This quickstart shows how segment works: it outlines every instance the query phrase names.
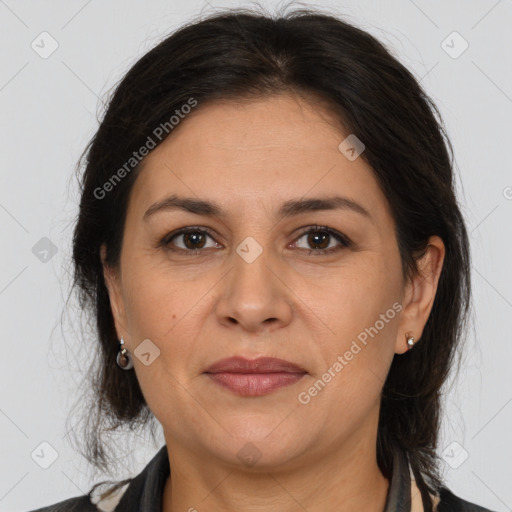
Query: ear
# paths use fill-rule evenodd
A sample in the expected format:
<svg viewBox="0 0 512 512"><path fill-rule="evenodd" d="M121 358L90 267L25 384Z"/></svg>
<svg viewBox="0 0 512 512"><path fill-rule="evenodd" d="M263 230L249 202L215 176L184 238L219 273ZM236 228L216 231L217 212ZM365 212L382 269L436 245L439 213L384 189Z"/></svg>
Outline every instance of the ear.
<svg viewBox="0 0 512 512"><path fill-rule="evenodd" d="M106 245L102 244L100 248L100 254L103 270L103 274L105 282L109 295L111 309L113 314L116 331L118 339L127 334L126 327L126 321L124 305L121 290L121 279L119 270L113 268L106 263Z"/></svg>
<svg viewBox="0 0 512 512"><path fill-rule="evenodd" d="M445 247L441 238L437 236L431 236L425 253L418 262L419 273L406 284L403 302L403 307L395 347L395 353L400 354L407 352L409 348L407 344L406 334L413 336L416 344L421 337L433 305L444 260L445 252Z"/></svg>

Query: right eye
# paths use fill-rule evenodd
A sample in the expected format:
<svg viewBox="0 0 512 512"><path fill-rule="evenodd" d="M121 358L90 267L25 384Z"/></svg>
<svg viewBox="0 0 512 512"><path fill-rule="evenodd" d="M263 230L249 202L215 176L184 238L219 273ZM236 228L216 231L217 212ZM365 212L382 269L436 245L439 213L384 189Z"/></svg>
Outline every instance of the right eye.
<svg viewBox="0 0 512 512"><path fill-rule="evenodd" d="M162 241L162 245L169 249L170 251L193 255L198 254L203 248L204 250L207 238L211 238L213 240L212 235L206 229L195 227L186 227L178 230L170 234L166 235ZM181 239L183 246L181 247L173 242L175 239L179 240ZM218 247L218 244L214 241L214 245L209 247Z"/></svg>

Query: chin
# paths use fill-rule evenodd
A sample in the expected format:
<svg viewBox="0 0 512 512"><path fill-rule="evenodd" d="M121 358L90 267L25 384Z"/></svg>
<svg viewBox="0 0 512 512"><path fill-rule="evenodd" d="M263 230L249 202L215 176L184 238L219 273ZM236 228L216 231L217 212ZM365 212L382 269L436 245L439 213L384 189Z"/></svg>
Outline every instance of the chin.
<svg viewBox="0 0 512 512"><path fill-rule="evenodd" d="M280 430L279 425L283 418L276 418L272 421L268 420L258 422L241 418L235 424L231 423L222 425L232 436L225 432L221 440L211 440L215 444L209 447L210 451L215 452L215 456L223 460L230 466L237 469L246 469L250 471L265 471L274 470L278 467L285 466L307 449L303 431L299 428L291 428L291 424ZM302 447L301 441L305 444Z"/></svg>

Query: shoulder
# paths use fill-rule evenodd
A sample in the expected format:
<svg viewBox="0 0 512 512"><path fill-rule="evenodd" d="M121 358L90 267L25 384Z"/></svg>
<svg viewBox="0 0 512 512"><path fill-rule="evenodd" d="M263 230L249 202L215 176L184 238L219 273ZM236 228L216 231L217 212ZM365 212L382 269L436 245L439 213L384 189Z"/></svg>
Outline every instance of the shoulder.
<svg viewBox="0 0 512 512"><path fill-rule="evenodd" d="M108 483L104 482L94 485L88 495L78 496L28 512L113 512L129 486L131 479L116 483L113 487L109 487Z"/></svg>
<svg viewBox="0 0 512 512"><path fill-rule="evenodd" d="M28 512L113 512L118 510L134 512L140 509L146 510L148 503L154 506L161 498L166 480L170 472L170 468L167 453L166 445L164 445L140 473L135 477L115 482L108 481L95 484L88 494L72 498Z"/></svg>
<svg viewBox="0 0 512 512"><path fill-rule="evenodd" d="M479 505L467 501L455 495L447 487L442 487L439 491L439 496L440 500L437 507L437 512L496 512Z"/></svg>
<svg viewBox="0 0 512 512"><path fill-rule="evenodd" d="M30 511L28 512L96 512L99 510L90 500L89 495L80 496L71 498L45 507Z"/></svg>

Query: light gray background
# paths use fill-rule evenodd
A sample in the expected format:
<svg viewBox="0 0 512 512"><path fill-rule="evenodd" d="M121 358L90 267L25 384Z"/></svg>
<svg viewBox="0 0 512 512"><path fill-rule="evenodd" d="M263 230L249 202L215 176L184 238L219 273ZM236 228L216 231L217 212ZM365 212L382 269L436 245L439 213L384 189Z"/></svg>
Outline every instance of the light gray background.
<svg viewBox="0 0 512 512"><path fill-rule="evenodd" d="M0 258L0 307L2 334L0 365L0 511L24 511L85 493L98 478L90 479L85 461L76 454L66 435L66 420L71 404L87 391L81 381L82 360L90 357L86 340L66 324L60 327L61 315L69 288L71 235L78 196L72 173L81 152L97 128L96 113L102 113L100 100L130 66L168 33L201 12L207 14L218 8L251 4L235 2L173 1L132 2L69 1L36 2L0 0L0 94L1 122L0 223L3 237ZM512 346L508 321L512 313L512 275L510 267L512 204L512 177L509 154L512 131L509 123L512 113L512 1L346 0L318 2L367 30L383 41L420 80L441 110L454 145L459 172L458 188L472 243L475 316L460 377L448 393L440 452L445 454L445 480L454 493L498 511L512 510L511 462L512 458L512 379L511 374ZM140 472L163 442L156 446L145 437L134 438L134 465L126 461L126 474L112 475L120 479ZM45 60L30 46L46 30L58 43L58 49ZM42 469L30 455L35 451L48 453L40 444L47 441L59 454L49 469ZM57 247L57 253L45 263L31 249L45 236ZM450 33L457 31L470 46L458 57L463 41ZM271 10L277 2L261 2Z"/></svg>

